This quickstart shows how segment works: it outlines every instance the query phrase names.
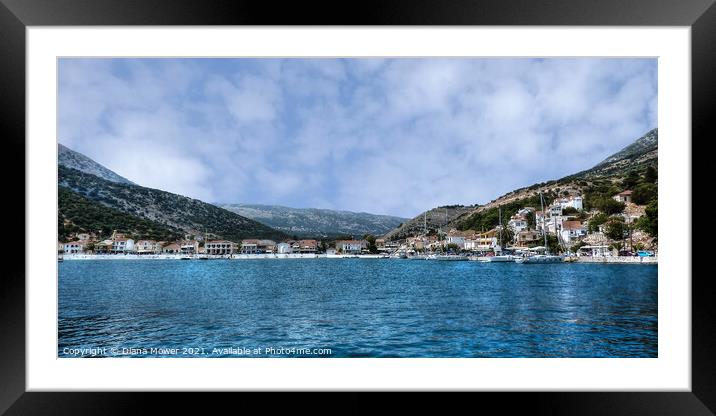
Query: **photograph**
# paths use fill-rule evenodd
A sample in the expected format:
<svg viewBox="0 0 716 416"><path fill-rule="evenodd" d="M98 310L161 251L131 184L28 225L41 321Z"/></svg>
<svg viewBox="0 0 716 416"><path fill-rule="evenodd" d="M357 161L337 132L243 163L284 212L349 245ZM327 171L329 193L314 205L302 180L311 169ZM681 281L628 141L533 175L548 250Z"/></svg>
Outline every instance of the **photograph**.
<svg viewBox="0 0 716 416"><path fill-rule="evenodd" d="M57 243L57 359L78 358L659 358L658 276L658 57L599 57L60 57L57 62L57 237L47 228L48 251ZM689 238L690 222L683 220L684 240Z"/></svg>

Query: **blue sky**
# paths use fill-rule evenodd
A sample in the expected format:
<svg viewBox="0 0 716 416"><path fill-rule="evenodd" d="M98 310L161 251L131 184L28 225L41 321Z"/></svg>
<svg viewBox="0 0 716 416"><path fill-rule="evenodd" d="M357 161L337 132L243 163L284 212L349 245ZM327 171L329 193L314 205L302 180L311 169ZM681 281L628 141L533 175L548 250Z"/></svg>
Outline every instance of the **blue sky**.
<svg viewBox="0 0 716 416"><path fill-rule="evenodd" d="M484 203L516 188L568 175L590 167L657 126L657 59L465 59L61 59L59 65L59 141L141 185L178 193L210 202L254 203L350 210L411 217L438 205Z"/></svg>

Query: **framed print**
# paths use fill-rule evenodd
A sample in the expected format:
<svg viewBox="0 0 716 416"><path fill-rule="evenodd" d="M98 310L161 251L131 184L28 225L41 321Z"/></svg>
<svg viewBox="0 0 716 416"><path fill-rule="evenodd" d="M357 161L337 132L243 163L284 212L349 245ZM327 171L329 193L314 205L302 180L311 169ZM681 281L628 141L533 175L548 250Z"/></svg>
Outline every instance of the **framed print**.
<svg viewBox="0 0 716 416"><path fill-rule="evenodd" d="M692 256L704 247L692 240L692 199L692 138L705 137L713 84L716 8L709 2L647 4L526 4L376 5L352 15L299 20L293 5L275 15L240 2L213 10L186 2L128 8L116 2L46 4L3 0L2 126L15 165L9 172L25 171L23 189L16 179L8 184L25 205L24 260L3 281L3 412L28 415L52 406L62 412L81 412L147 391L430 391L529 392L540 410L559 408L561 413L590 413L610 402L609 413L711 414L714 408L712 282L693 269Z"/></svg>

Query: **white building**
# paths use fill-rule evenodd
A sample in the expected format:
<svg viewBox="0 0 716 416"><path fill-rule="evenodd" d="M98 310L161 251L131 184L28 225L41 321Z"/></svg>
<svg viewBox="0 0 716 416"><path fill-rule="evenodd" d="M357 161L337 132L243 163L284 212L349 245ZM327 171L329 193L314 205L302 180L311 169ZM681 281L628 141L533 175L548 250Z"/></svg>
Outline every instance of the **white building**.
<svg viewBox="0 0 716 416"><path fill-rule="evenodd" d="M464 249L466 240L465 236L464 236L460 234L452 234L451 236L450 232L446 237L445 243L448 244L453 244L457 245L460 249Z"/></svg>
<svg viewBox="0 0 716 416"><path fill-rule="evenodd" d="M583 198L580 196L570 196L565 198L561 198L556 201L555 200L555 204L559 204L559 206L563 209L570 207L579 210L583 210Z"/></svg>
<svg viewBox="0 0 716 416"><path fill-rule="evenodd" d="M361 253L363 248L367 246L365 240L340 240L336 242L336 249L341 251L343 253L357 254Z"/></svg>
<svg viewBox="0 0 716 416"><path fill-rule="evenodd" d="M515 234L520 232L528 228L528 222L526 217L521 215L516 215L511 217L511 218L508 222L508 226Z"/></svg>
<svg viewBox="0 0 716 416"><path fill-rule="evenodd" d="M161 251L161 247L156 241L150 240L140 240L135 243L135 251L139 254L152 254L157 253Z"/></svg>
<svg viewBox="0 0 716 416"><path fill-rule="evenodd" d="M180 245L180 250L182 254L195 254L198 252L199 248L199 242L196 240L184 240L186 241L182 241L178 244Z"/></svg>
<svg viewBox="0 0 716 416"><path fill-rule="evenodd" d="M292 253L292 249L291 244L285 243L286 242L281 242L276 245L276 249L277 253L282 254L287 254Z"/></svg>
<svg viewBox="0 0 716 416"><path fill-rule="evenodd" d="M570 245L574 243L587 235L587 230L581 221L563 221L560 233L561 238L566 244Z"/></svg>
<svg viewBox="0 0 716 416"><path fill-rule="evenodd" d="M134 240L127 238L117 238L112 241L112 246L111 250L115 253L122 253L134 251Z"/></svg>
<svg viewBox="0 0 716 416"><path fill-rule="evenodd" d="M240 250L241 254L257 254L258 250L259 240L253 239L246 239L241 241L241 248Z"/></svg>
<svg viewBox="0 0 716 416"><path fill-rule="evenodd" d="M626 190L622 192L614 196L613 195L613 199L619 202L627 203L631 202L632 192L631 190Z"/></svg>
<svg viewBox="0 0 716 416"><path fill-rule="evenodd" d="M85 243L81 241L74 241L72 242L64 243L63 248L64 253L69 254L73 254L80 253L84 251Z"/></svg>

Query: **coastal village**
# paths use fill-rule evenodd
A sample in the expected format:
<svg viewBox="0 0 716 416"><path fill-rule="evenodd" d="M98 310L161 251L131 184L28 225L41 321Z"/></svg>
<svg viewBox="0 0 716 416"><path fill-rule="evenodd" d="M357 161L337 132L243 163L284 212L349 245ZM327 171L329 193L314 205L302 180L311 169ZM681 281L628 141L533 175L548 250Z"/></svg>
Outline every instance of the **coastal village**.
<svg viewBox="0 0 716 416"><path fill-rule="evenodd" d="M633 203L631 190L625 190L611 197L621 209L608 217L598 210L585 211L583 195L575 194L557 198L543 210L529 206L521 207L516 213L489 230L426 229L421 234L398 240L390 240L370 235L348 239L325 240L309 239L294 239L279 241L264 239L244 239L240 241L228 241L207 233L203 235L186 235L184 239L176 241L137 240L117 229L107 238L88 233L77 233L71 241L58 243L58 253L66 258L119 258L115 256L194 259L284 257L325 257L438 258L471 259L509 254L520 256L549 253L566 255L565 259L644 257L655 257L657 253L656 240L635 225L645 214L646 206Z"/></svg>

